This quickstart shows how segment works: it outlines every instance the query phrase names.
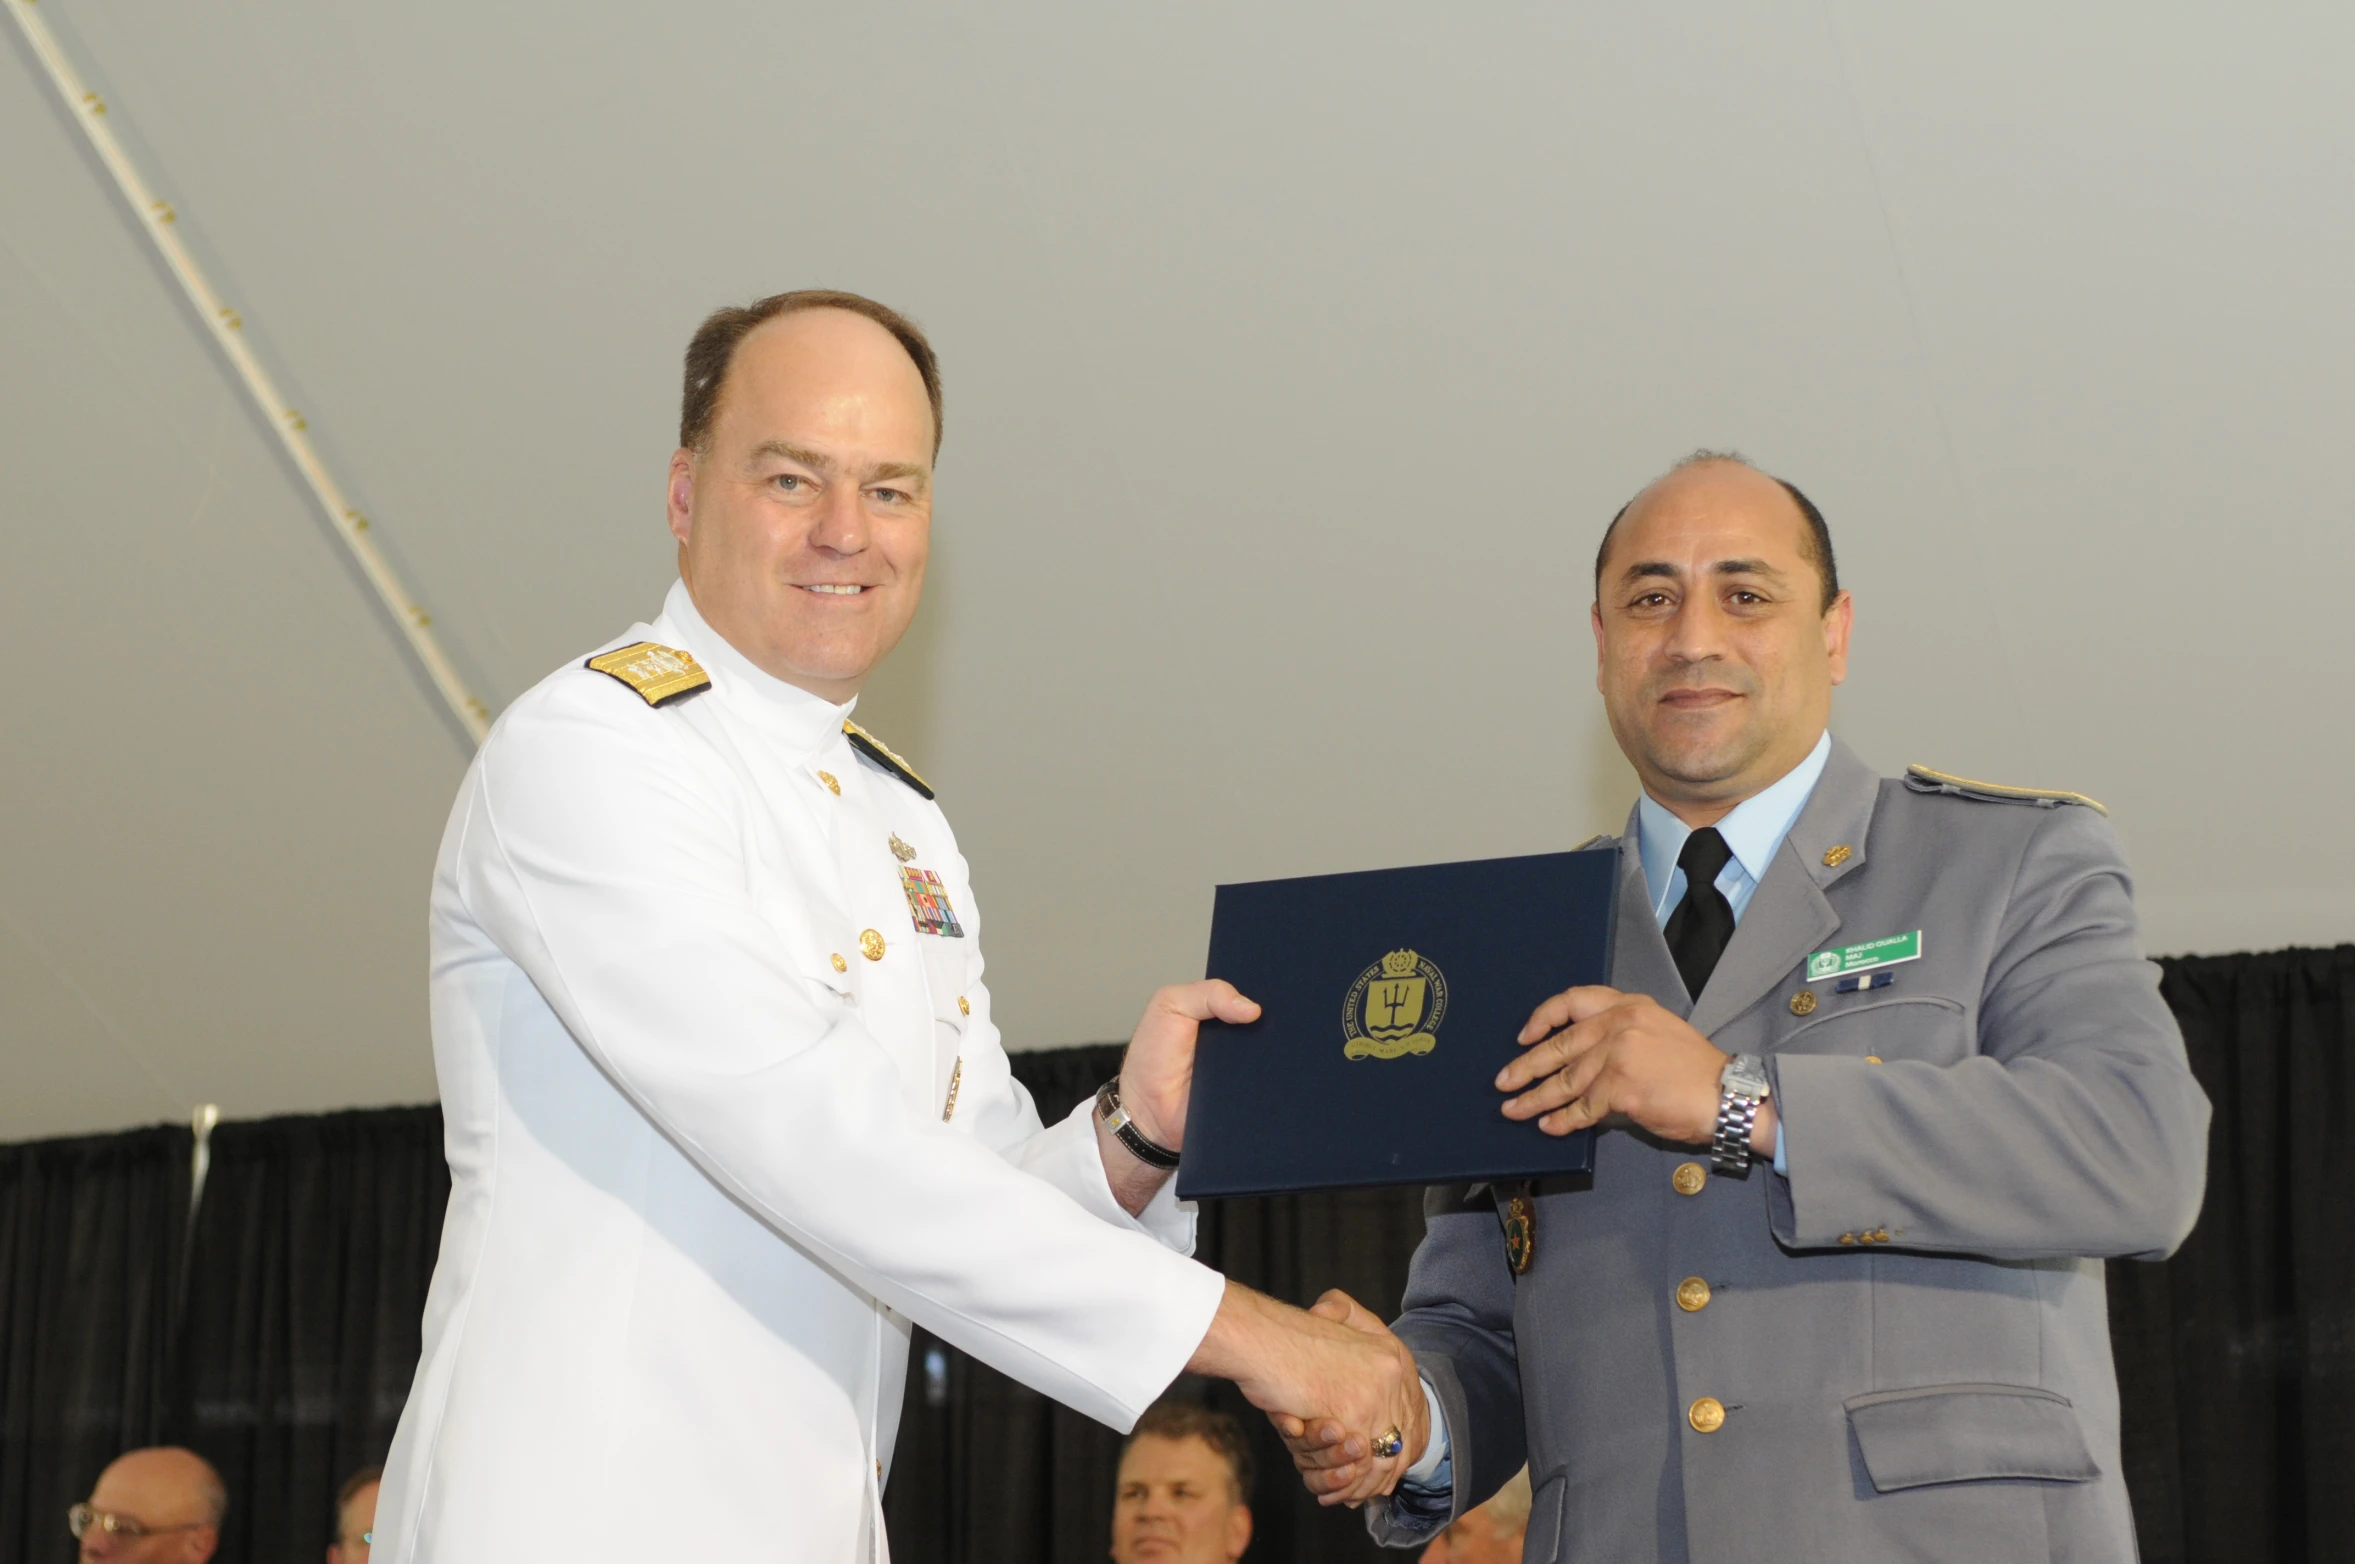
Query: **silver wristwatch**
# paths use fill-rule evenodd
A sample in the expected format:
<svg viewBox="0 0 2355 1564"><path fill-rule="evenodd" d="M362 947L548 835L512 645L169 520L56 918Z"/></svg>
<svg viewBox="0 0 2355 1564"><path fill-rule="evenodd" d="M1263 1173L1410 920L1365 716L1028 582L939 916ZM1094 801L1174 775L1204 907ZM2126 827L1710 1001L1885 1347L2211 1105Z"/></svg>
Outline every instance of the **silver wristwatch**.
<svg viewBox="0 0 2355 1564"><path fill-rule="evenodd" d="M1720 1074L1720 1101L1712 1147L1712 1161L1718 1172L1737 1173L1746 1170L1752 1159L1751 1136L1760 1105L1771 1096L1772 1089L1761 1056L1749 1054L1732 1055Z"/></svg>

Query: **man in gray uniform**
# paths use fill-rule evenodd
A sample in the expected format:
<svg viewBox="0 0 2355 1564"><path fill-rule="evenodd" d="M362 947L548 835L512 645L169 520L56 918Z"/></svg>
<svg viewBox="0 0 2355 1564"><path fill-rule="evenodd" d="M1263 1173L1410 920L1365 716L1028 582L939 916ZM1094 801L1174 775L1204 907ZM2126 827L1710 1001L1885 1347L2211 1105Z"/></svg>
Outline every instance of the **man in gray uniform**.
<svg viewBox="0 0 2355 1564"><path fill-rule="evenodd" d="M1502 1077L1506 1113L1558 1133L1601 1125L1590 1181L1434 1192L1397 1332L1419 1359L1432 1425L1408 1430L1404 1482L1339 1430L1284 1425L1310 1487L1331 1502L1369 1500L1374 1535L1407 1546L1480 1503L1527 1460L1535 1493L1524 1556L1533 1561L2134 1559L2105 1310L2103 1256L2163 1257L2189 1232L2202 1198L2207 1107L2140 947L2120 843L2091 800L1915 772L1884 780L1827 733L1831 690L1844 677L1851 611L1820 516L1798 491L1731 458L1702 455L1653 484L1616 517L1597 561L1598 688L1644 790L1624 836L1614 987L1573 989L1539 1007ZM1382 1329L1336 1294L1325 1308Z"/></svg>

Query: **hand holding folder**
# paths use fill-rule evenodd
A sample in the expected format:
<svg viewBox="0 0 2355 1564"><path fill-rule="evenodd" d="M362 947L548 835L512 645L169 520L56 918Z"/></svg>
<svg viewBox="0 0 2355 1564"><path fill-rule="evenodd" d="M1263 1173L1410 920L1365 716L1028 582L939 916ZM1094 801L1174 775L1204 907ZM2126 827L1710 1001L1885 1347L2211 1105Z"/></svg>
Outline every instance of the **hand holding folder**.
<svg viewBox="0 0 2355 1564"><path fill-rule="evenodd" d="M1263 1014L1251 1025L1207 1025L1198 1045L1178 1192L1183 1199L1406 1183L1459 1183L1590 1171L1590 1135L1554 1135L1502 1112L1497 1077L1522 1052L1515 1040L1539 1005L1577 984L1600 984L1608 975L1619 857L1608 849L1221 886L1217 890L1208 971L1260 1002Z"/></svg>

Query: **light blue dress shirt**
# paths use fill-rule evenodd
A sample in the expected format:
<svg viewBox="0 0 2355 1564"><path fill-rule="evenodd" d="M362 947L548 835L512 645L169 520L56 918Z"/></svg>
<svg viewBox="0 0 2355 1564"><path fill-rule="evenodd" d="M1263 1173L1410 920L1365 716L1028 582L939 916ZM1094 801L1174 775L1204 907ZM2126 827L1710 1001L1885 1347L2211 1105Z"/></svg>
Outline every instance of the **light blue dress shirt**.
<svg viewBox="0 0 2355 1564"><path fill-rule="evenodd" d="M1759 884L1812 793L1828 761L1832 741L1827 730L1801 762L1772 785L1738 805L1715 825L1733 855L1714 883L1727 900L1738 925ZM1637 804L1638 849L1657 926L1664 927L1687 891L1687 877L1676 864L1692 829L1646 793ZM1441 1515L1452 1494L1452 1467L1444 1414L1427 1378L1423 1383L1431 1433L1424 1456L1402 1480L1398 1496L1410 1510L1428 1513L1435 1503ZM1787 1161L1780 1122L1772 1162L1777 1174L1787 1175Z"/></svg>
<svg viewBox="0 0 2355 1564"><path fill-rule="evenodd" d="M1831 740L1827 731L1804 759L1781 779L1740 804L1715 825L1733 854L1714 882L1730 903L1737 925L1771 862L1812 793L1829 759ZM1676 863L1692 830L1669 810L1645 793L1637 804L1639 851L1657 924L1663 928L1686 892L1686 876Z"/></svg>

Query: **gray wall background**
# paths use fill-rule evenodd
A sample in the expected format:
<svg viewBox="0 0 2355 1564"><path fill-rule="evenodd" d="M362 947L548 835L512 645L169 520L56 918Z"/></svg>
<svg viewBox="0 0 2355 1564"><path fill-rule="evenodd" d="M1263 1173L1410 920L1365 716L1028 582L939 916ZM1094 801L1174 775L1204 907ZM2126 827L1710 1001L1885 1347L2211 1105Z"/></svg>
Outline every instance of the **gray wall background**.
<svg viewBox="0 0 2355 1564"><path fill-rule="evenodd" d="M1626 494L1694 445L1733 446L1808 487L1829 515L1858 607L1855 667L1835 724L1870 760L2085 791L2107 801L2134 857L2153 952L2221 951L2355 938L2355 851L2334 796L2355 765L2347 692L2355 475L2346 450L2355 331L2355 12L2342 5L1733 3L1660 6L559 5L543 0L365 6L45 0L42 7L493 708L657 605L671 570L660 510L681 346L705 309L790 285L846 285L900 304L935 333L949 382L932 598L861 712L937 783L979 877L1000 1016L1018 1048L1124 1036L1151 985L1197 974L1218 881L1564 847L1621 820L1633 790L1591 695L1587 568L1600 526ZM10 28L0 55L0 810L0 1138L172 1119L209 1100L235 1115L428 1098L423 893L465 750Z"/></svg>

